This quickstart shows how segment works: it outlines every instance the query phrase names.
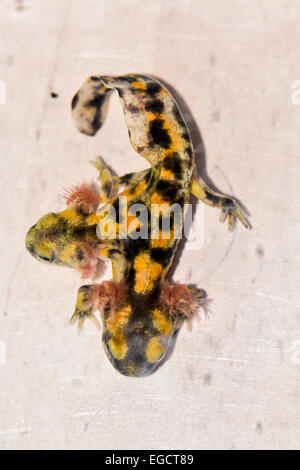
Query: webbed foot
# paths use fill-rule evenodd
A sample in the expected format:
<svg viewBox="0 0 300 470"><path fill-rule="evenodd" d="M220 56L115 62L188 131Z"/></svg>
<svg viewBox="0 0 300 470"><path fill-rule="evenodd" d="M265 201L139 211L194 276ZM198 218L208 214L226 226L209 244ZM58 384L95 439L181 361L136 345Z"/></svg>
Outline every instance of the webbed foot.
<svg viewBox="0 0 300 470"><path fill-rule="evenodd" d="M76 303L75 310L70 320L72 324L78 323L78 328L81 329L85 321L88 317L92 319L97 325L99 328L99 323L94 314L99 308L99 285L93 284L95 285L85 285L80 287L78 291Z"/></svg>
<svg viewBox="0 0 300 470"><path fill-rule="evenodd" d="M220 221L223 222L228 218L228 228L231 233L234 228L237 218L243 224L245 228L250 229L251 227L250 223L247 218L246 214L235 200L229 196L225 196L222 202L222 207L220 217Z"/></svg>

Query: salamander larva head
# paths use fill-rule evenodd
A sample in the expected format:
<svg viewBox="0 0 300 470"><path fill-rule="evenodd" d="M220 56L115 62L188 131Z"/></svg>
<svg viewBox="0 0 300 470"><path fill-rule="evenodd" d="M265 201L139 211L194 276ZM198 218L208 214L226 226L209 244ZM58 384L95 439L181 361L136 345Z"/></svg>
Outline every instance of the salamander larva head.
<svg viewBox="0 0 300 470"><path fill-rule="evenodd" d="M57 219L57 215L54 213L49 213L38 220L36 224L31 227L27 233L25 242L27 250L39 261L51 263L55 262L55 246L56 238L60 236L58 232L54 233L52 228L56 225ZM50 235L52 230L52 236Z"/></svg>
<svg viewBox="0 0 300 470"><path fill-rule="evenodd" d="M85 220L85 216L80 214L71 208L69 208L61 213L50 213L40 218L36 224L29 229L26 236L26 249L39 261L78 268L83 267L88 267L92 258L94 258L93 249L94 238L97 242L96 231L91 227L86 228Z"/></svg>
<svg viewBox="0 0 300 470"><path fill-rule="evenodd" d="M123 375L134 377L142 377L152 374L156 369L165 356L169 346L171 336L173 335L173 326L172 321L168 320L168 330L164 333L158 330L153 321L153 316L151 311L143 311L138 315L132 314L133 308L129 303L116 311L112 310L108 307L104 309L103 320L104 329L102 339L104 349L112 365Z"/></svg>
<svg viewBox="0 0 300 470"><path fill-rule="evenodd" d="M153 373L164 358L168 350L171 335L166 337L159 333L155 333L151 332L147 325L142 322L136 322L138 323L115 333L111 333L108 329L104 329L103 337L102 337L104 349L112 365L123 375L131 377L143 377Z"/></svg>

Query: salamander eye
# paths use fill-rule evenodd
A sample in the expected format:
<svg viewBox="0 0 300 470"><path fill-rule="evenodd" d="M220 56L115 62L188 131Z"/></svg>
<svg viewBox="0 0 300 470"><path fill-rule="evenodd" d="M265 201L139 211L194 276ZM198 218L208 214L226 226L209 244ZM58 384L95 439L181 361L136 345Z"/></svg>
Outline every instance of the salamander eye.
<svg viewBox="0 0 300 470"><path fill-rule="evenodd" d="M106 343L106 346L109 353L113 356L113 353L110 347L109 342L108 340Z"/></svg>
<svg viewBox="0 0 300 470"><path fill-rule="evenodd" d="M52 261L53 260L47 257L42 255L38 255L40 259L41 259L48 262Z"/></svg>

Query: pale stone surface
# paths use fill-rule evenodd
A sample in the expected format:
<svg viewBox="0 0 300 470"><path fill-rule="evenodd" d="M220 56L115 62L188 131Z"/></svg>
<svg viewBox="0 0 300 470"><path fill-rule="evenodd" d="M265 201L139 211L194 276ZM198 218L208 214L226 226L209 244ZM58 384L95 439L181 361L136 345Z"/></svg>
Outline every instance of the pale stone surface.
<svg viewBox="0 0 300 470"><path fill-rule="evenodd" d="M1 216L0 409L0 449L65 448L238 449L299 448L300 423L299 400L300 379L299 248L299 185L300 105L292 103L292 83L299 79L300 8L298 0L166 0L23 1L1 0L0 78L6 87L6 104L1 104ZM95 170L86 162L98 153L120 174L148 166L130 147L120 108L114 96L105 127L95 139L79 135L71 122L69 106L72 95L88 75L134 72L153 73L169 82L184 98L201 130L206 149L207 174L220 188L238 195L252 214L253 231L247 232L240 225L233 238L219 222L215 209L205 208L205 237L203 250L183 252L174 277L179 282L193 282L206 289L213 301L211 319L195 323L192 333L182 329L172 358L154 375L143 379L127 379L113 370L101 349L99 332L88 323L80 336L68 323L80 281L74 272L37 263L24 249L25 232L42 214L63 207L58 196L62 187L95 177ZM50 91L59 94L56 99L50 97ZM111 276L109 266L104 277Z"/></svg>

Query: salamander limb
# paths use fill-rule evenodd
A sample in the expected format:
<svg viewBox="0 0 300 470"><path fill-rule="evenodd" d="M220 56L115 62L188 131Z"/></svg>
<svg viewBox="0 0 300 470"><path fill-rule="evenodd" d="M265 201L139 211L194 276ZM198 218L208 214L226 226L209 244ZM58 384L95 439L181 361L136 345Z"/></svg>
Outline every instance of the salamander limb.
<svg viewBox="0 0 300 470"><path fill-rule="evenodd" d="M194 176L192 180L191 189L191 193L207 205L221 209L220 220L222 222L224 222L228 216L228 228L231 233L235 225L237 218L247 229L251 228L250 222L248 220L246 214L237 202L231 197L214 191L205 183L203 179L198 176L196 177Z"/></svg>

